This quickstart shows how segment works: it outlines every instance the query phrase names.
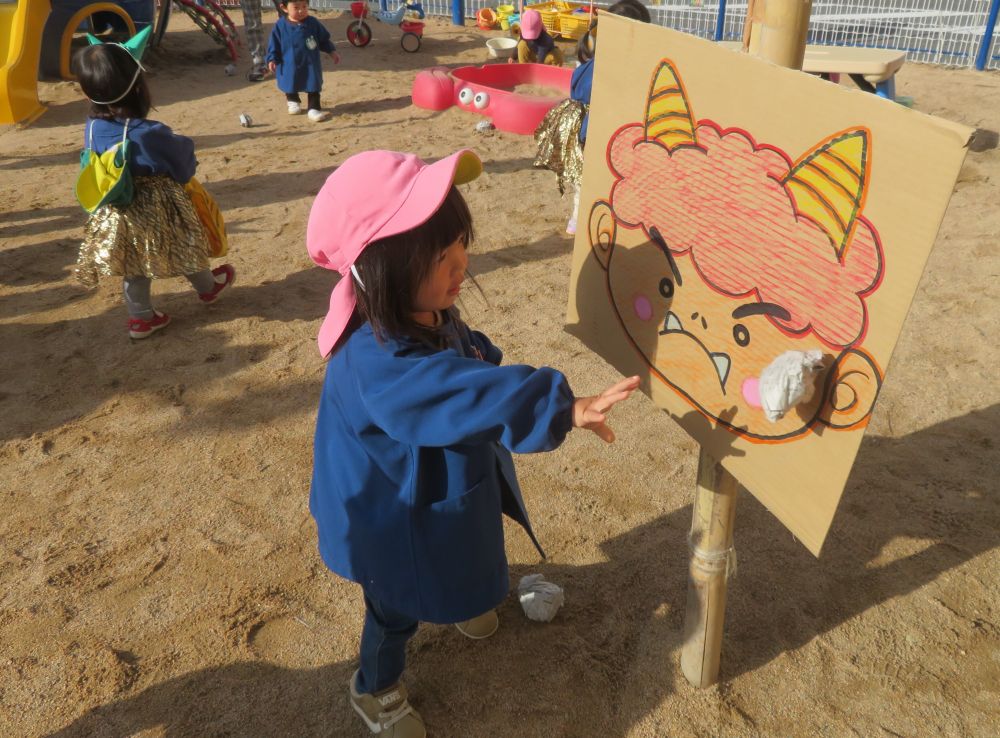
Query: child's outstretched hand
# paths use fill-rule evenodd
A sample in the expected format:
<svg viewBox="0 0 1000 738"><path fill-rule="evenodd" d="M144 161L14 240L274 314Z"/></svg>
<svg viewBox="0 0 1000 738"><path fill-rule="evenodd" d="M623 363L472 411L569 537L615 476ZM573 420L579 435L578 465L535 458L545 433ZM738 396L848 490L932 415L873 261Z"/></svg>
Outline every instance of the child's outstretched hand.
<svg viewBox="0 0 1000 738"><path fill-rule="evenodd" d="M573 426L591 430L603 440L609 443L614 441L615 435L605 422L607 414L614 405L630 396L639 385L640 380L639 376L632 376L613 385L596 396L578 398L574 401L573 410Z"/></svg>
<svg viewBox="0 0 1000 738"><path fill-rule="evenodd" d="M333 61L335 65L339 64L341 60L341 58L338 52L334 51L330 53L330 56Z"/></svg>

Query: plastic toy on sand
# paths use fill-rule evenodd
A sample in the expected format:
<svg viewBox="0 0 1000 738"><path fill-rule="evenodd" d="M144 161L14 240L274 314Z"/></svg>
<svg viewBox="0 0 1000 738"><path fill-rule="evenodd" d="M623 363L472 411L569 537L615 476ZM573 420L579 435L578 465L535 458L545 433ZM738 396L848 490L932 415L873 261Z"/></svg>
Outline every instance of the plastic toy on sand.
<svg viewBox="0 0 1000 738"><path fill-rule="evenodd" d="M493 64L479 67L469 66L450 70L445 67L433 67L417 73L412 88L413 105L427 109L440 111L456 105L462 109L489 117L496 128L508 132L526 135L532 134L547 112L569 94L572 73L570 69L541 64ZM546 96L514 91L521 84L547 88L562 92L562 96Z"/></svg>

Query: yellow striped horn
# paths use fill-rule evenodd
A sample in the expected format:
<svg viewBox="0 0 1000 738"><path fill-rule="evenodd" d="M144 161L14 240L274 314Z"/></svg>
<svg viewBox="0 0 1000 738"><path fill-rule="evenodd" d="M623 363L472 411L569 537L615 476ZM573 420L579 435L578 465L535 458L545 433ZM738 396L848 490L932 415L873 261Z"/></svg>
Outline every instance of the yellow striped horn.
<svg viewBox="0 0 1000 738"><path fill-rule="evenodd" d="M654 73L648 97L645 118L645 132L647 141L655 139L664 144L669 151L680 145L696 143L694 124L684 87L671 62L663 58Z"/></svg>
<svg viewBox="0 0 1000 738"><path fill-rule="evenodd" d="M852 236L857 217L864 205L870 169L870 135L868 129L860 128L834 134L805 155L794 165L783 181L794 200L797 212L811 219L826 232L840 258Z"/></svg>

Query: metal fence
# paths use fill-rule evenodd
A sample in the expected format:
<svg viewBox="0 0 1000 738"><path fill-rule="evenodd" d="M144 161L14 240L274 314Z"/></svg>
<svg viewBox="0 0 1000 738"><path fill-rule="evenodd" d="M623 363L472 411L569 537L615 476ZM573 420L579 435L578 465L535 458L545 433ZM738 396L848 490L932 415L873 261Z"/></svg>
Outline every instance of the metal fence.
<svg viewBox="0 0 1000 738"><path fill-rule="evenodd" d="M808 42L814 44L891 48L905 50L910 61L968 67L1000 69L1000 40L991 21L995 21L1000 0L813 0ZM649 9L654 23L709 39L736 40L741 38L747 9L747 0L665 0L659 3L643 0ZM422 5L429 15L452 16L452 0L423 0ZM482 7L495 7L505 0L464 0L465 17L473 19ZM330 0L310 0L314 8L329 7ZM604 0L597 0L598 7L610 4Z"/></svg>

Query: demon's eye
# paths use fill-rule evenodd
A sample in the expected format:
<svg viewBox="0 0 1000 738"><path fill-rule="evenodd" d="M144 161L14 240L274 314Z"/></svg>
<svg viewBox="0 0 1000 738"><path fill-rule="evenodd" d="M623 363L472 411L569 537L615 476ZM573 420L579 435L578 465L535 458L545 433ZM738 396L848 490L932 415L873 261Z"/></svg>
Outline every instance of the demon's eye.
<svg viewBox="0 0 1000 738"><path fill-rule="evenodd" d="M736 324L733 328L733 337L737 344L742 347L746 347L750 342L750 334L748 329L742 324Z"/></svg>
<svg viewBox="0 0 1000 738"><path fill-rule="evenodd" d="M662 278L659 284L659 294L666 299L672 298L674 291L674 284L672 280L668 278Z"/></svg>
<svg viewBox="0 0 1000 738"><path fill-rule="evenodd" d="M477 109L481 110L487 107L490 99L488 93L484 92L477 92L474 98L473 104Z"/></svg>
<svg viewBox="0 0 1000 738"><path fill-rule="evenodd" d="M461 89L458 94L459 102L465 105L469 105L472 102L474 93L472 89L466 87Z"/></svg>

